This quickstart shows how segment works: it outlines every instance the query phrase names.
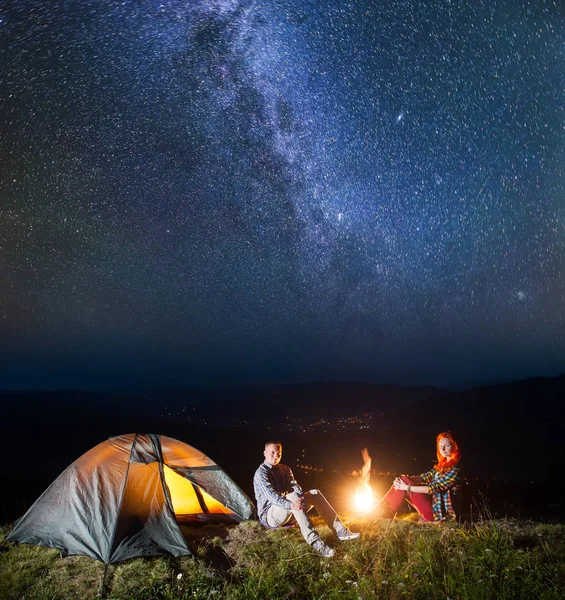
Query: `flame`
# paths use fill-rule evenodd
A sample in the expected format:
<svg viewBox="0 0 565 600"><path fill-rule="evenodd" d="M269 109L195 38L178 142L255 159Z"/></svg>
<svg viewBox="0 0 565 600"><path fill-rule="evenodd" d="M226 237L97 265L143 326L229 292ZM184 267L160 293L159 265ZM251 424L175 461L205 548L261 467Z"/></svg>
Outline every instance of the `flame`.
<svg viewBox="0 0 565 600"><path fill-rule="evenodd" d="M372 511L375 507L375 499L371 487L368 485L362 489L358 489L355 494L354 501L354 505L358 512L368 513Z"/></svg>
<svg viewBox="0 0 565 600"><path fill-rule="evenodd" d="M372 460L366 447L361 452L364 463L362 469L353 473L354 474L360 477L359 485L354 497L354 505L358 512L362 512L367 513L372 511L375 507L376 503L372 488L369 484Z"/></svg>

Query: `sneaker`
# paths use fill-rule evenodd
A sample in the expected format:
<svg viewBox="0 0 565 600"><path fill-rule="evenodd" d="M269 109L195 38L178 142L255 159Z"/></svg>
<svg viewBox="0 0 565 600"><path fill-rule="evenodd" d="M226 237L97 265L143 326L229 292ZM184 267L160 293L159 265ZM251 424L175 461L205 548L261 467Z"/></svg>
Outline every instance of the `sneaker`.
<svg viewBox="0 0 565 600"><path fill-rule="evenodd" d="M360 533L356 532L352 532L347 528L343 525L336 528L336 535L340 541L346 541L356 539L360 537Z"/></svg>
<svg viewBox="0 0 565 600"><path fill-rule="evenodd" d="M332 548L330 548L322 539L318 539L312 543L311 547L317 552L326 558L330 558L334 556L335 552Z"/></svg>

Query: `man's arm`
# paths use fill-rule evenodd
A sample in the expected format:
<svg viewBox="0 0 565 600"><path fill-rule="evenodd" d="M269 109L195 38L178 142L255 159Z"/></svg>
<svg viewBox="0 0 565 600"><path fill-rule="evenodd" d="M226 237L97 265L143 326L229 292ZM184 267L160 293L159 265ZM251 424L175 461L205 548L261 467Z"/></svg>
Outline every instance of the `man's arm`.
<svg viewBox="0 0 565 600"><path fill-rule="evenodd" d="M305 498L305 494L300 486L294 477L292 470L288 467L286 467L289 484L293 491L298 494L299 498L292 502L291 505L292 510L305 510L306 504Z"/></svg>
<svg viewBox="0 0 565 600"><path fill-rule="evenodd" d="M304 493L301 487L296 480L291 469L287 467L288 471L289 483L290 487L299 495L303 497Z"/></svg>
<svg viewBox="0 0 565 600"><path fill-rule="evenodd" d="M254 485L257 498L258 500L260 495L267 500L269 504L281 507L287 510L293 510L292 503L277 491L273 486L268 476L268 472L267 468L259 467L256 472L254 478Z"/></svg>

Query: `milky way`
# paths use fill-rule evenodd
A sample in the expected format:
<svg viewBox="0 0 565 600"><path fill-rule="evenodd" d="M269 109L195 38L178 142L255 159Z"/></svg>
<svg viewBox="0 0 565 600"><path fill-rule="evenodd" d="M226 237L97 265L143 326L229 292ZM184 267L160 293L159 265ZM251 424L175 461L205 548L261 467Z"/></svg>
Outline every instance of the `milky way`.
<svg viewBox="0 0 565 600"><path fill-rule="evenodd" d="M188 381L206 382L353 379L428 383L558 374L565 365L564 24L559 3L540 0L414 0L120 1L77 0L59 3L13 0L0 10L0 177L0 297L1 375L5 385L101 385L107 382Z"/></svg>

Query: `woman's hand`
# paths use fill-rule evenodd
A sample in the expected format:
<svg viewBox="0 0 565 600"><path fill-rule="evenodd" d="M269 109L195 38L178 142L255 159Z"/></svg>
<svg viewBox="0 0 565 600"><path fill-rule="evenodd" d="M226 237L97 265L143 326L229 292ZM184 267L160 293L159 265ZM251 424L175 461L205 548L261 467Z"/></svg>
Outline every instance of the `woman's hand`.
<svg viewBox="0 0 565 600"><path fill-rule="evenodd" d="M396 477L393 482L393 487L397 490L407 490L408 488L408 484L404 483L402 479L400 477Z"/></svg>

